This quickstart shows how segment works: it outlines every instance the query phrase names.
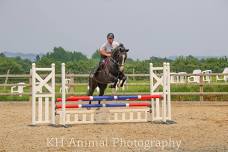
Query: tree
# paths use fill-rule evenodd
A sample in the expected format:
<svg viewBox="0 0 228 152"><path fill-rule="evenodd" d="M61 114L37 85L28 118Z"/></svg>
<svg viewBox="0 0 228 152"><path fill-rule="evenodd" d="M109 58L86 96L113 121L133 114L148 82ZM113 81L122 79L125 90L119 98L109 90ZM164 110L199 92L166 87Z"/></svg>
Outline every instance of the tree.
<svg viewBox="0 0 228 152"><path fill-rule="evenodd" d="M99 50L97 49L92 55L92 59L99 60L100 58Z"/></svg>
<svg viewBox="0 0 228 152"><path fill-rule="evenodd" d="M25 60L18 57L14 58L8 57L4 57L0 56L0 74L5 74L10 68L10 72L14 74L20 74L29 73L29 70L31 65L31 61L27 60L27 59Z"/></svg>
<svg viewBox="0 0 228 152"><path fill-rule="evenodd" d="M80 52L72 51L74 52L66 51L64 48L60 47L56 47L52 50L54 51L46 54L47 55L42 56L38 62L40 65L44 65L42 63L46 64L47 66L47 63L57 63L59 64L64 62L65 63L69 62L76 61L76 62L82 60L88 60L87 56L83 54Z"/></svg>
<svg viewBox="0 0 228 152"><path fill-rule="evenodd" d="M4 53L0 53L0 57L5 57L5 54Z"/></svg>

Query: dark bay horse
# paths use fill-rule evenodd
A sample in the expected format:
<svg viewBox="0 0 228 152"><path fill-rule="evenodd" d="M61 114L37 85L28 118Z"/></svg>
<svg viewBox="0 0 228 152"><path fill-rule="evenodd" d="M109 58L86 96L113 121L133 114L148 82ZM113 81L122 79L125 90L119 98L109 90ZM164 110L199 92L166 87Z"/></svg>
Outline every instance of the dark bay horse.
<svg viewBox="0 0 228 152"><path fill-rule="evenodd" d="M104 62L105 63L100 64L99 68L96 74L93 75L92 73L90 74L89 79L89 89L87 94L88 96L92 96L94 91L96 87L99 87L99 96L103 96L106 88L109 83L114 83L109 87L114 88L115 88L119 80L120 80L120 82L119 86L122 87L127 78L124 74L124 68L125 62L127 58L127 53L129 50L125 48L123 44L120 44L119 46L112 50L112 52L111 57L107 57ZM89 103L91 104L91 100ZM100 100L98 103L100 104Z"/></svg>

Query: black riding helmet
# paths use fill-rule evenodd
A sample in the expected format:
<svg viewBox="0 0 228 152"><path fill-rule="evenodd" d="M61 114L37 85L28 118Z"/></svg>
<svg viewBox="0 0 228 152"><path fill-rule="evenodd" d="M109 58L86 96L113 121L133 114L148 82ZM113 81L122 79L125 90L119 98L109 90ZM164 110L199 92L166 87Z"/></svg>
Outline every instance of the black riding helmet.
<svg viewBox="0 0 228 152"><path fill-rule="evenodd" d="M107 36L107 38L113 38L114 40L114 34L112 33L108 33Z"/></svg>

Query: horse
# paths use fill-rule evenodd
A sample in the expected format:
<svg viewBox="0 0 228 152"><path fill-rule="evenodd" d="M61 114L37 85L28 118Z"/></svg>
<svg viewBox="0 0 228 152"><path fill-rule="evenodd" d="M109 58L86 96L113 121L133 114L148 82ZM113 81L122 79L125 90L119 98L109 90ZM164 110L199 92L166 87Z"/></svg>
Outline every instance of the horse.
<svg viewBox="0 0 228 152"><path fill-rule="evenodd" d="M89 80L89 89L87 94L88 96L92 96L96 87L100 88L99 89L99 96L103 96L108 84L113 83L110 87L113 88L115 88L119 80L120 80L118 87L123 87L124 83L125 82L127 78L124 74L124 68L125 62L127 58L127 53L129 50L130 49L126 49L123 44L120 44L120 45L113 49L111 55L111 57L106 57L106 60L105 58L104 63L100 64L96 74L92 74L92 72L90 73ZM91 101L89 101L89 104L91 104ZM100 104L100 101L97 102Z"/></svg>

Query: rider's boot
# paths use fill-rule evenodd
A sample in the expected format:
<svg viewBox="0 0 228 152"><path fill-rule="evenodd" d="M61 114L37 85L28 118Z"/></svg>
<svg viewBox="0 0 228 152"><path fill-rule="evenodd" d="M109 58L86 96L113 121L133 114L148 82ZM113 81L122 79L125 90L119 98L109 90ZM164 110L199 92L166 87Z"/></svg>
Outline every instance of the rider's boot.
<svg viewBox="0 0 228 152"><path fill-rule="evenodd" d="M96 76L98 72L100 67L99 66L95 69L94 76Z"/></svg>

